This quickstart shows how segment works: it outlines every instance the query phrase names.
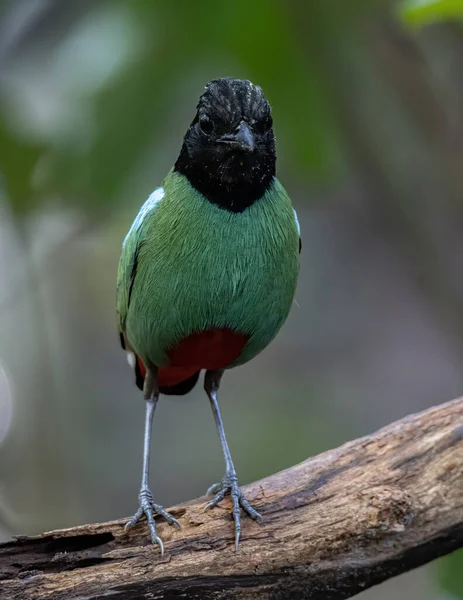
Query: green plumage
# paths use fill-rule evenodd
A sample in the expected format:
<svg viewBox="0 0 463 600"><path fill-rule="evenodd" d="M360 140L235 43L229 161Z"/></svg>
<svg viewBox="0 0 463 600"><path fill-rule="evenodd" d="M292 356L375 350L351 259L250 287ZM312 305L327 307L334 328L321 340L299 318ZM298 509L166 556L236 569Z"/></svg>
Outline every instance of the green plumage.
<svg viewBox="0 0 463 600"><path fill-rule="evenodd" d="M251 336L239 357L229 366L246 363L264 349L275 336L287 317L294 297L299 267L299 235L291 202L285 190L276 178L262 197L241 213L230 212L211 203L192 187L185 176L171 170L163 182L164 196L129 233L125 241L119 265L117 292L117 310L120 331L124 332L129 345L145 362L161 367L169 364L166 351L193 332L226 327Z"/></svg>

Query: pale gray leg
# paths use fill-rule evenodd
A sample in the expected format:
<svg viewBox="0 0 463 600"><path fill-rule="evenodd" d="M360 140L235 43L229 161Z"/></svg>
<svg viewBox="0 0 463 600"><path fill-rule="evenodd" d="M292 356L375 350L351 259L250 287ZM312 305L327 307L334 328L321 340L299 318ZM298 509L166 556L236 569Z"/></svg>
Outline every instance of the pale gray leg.
<svg viewBox="0 0 463 600"><path fill-rule="evenodd" d="M233 503L233 517L235 524L235 549L238 551L241 529L241 507L252 518L256 520L262 520L261 515L251 506L243 495L238 485L238 480L228 445L220 412L217 400L217 395L223 371L207 371L205 376L204 387L210 401L219 436L224 456L226 469L225 475L220 482L215 484L208 489L207 495L216 494L212 501L206 505L205 510L215 506L228 494L230 495Z"/></svg>
<svg viewBox="0 0 463 600"><path fill-rule="evenodd" d="M154 503L153 496L149 488L150 444L153 418L159 396L159 391L157 375L157 369L154 367L148 369L145 379L144 392L146 407L142 478L141 487L139 495L139 508L137 512L124 527L128 528L132 527L145 515L147 520L152 542L159 545L163 555L164 551L164 546L162 541L157 534L154 516L157 514L165 518L170 524L174 524L180 527L180 523L160 505Z"/></svg>

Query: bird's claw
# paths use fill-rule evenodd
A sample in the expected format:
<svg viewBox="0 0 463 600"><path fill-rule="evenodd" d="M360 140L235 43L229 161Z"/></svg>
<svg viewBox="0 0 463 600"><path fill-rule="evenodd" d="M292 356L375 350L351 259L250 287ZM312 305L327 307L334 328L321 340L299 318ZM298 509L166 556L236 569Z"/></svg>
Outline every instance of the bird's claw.
<svg viewBox="0 0 463 600"><path fill-rule="evenodd" d="M237 477L235 473L227 473L220 483L213 484L207 491L207 495L211 495L215 494L214 498L205 506L204 511L217 506L224 498L227 494L231 496L233 507L232 513L235 524L235 550L238 551L239 543L241 532L241 508L253 519L257 521L262 521L262 517L249 503L244 496L239 487Z"/></svg>
<svg viewBox="0 0 463 600"><path fill-rule="evenodd" d="M221 490L223 486L222 482L218 482L210 486L206 492L206 496L212 496L216 494Z"/></svg>
<svg viewBox="0 0 463 600"><path fill-rule="evenodd" d="M164 545L161 539L156 532L155 516L158 515L162 517L171 525L175 525L180 528L182 524L176 519L161 506L155 503L151 491L148 489L141 489L139 496L139 508L134 516L126 523L125 528L126 530L136 525L139 520L146 515L152 543L159 545L162 556L164 553Z"/></svg>

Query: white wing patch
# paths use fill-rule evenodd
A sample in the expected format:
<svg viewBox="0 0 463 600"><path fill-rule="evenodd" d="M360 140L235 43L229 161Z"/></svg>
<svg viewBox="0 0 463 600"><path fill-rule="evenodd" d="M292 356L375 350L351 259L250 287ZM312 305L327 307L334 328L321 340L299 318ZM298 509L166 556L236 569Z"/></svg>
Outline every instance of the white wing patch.
<svg viewBox="0 0 463 600"><path fill-rule="evenodd" d="M159 187L154 190L142 206L138 214L128 232L122 244L123 248L128 238L133 231L137 231L141 226L144 220L149 213L160 203L164 196L165 192L163 187Z"/></svg>
<svg viewBox="0 0 463 600"><path fill-rule="evenodd" d="M296 224L297 228L297 230L300 237L300 226L297 214L294 208L293 210Z"/></svg>
<svg viewBox="0 0 463 600"><path fill-rule="evenodd" d="M126 354L127 360L129 365L134 369L136 365L136 358L134 353L132 352L126 352Z"/></svg>

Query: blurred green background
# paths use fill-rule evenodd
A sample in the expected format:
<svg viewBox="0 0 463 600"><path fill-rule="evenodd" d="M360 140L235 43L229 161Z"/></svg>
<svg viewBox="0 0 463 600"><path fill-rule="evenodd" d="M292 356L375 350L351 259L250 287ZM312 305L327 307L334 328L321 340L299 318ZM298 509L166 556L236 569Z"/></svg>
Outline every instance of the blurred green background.
<svg viewBox="0 0 463 600"><path fill-rule="evenodd" d="M243 77L261 85L272 105L278 146L278 174L294 200L303 232L300 284L290 319L272 345L250 364L226 374L220 400L232 452L242 484L257 479L414 412L460 395L463 388L463 51L462 2L410 0L401 4L379 0L236 0L222 3L215 0L2 0L0 12L0 537L131 515L136 507L140 475L144 406L119 344L115 322L115 282L121 242L140 206L173 164L205 83L216 76ZM151 485L158 501L167 506L203 494L208 486L222 476L223 460L208 402L200 386L189 397L162 399L155 418ZM446 600L463 597L463 555L459 553L360 594L366 600L391 598Z"/></svg>

